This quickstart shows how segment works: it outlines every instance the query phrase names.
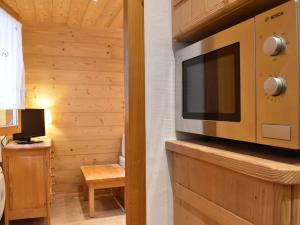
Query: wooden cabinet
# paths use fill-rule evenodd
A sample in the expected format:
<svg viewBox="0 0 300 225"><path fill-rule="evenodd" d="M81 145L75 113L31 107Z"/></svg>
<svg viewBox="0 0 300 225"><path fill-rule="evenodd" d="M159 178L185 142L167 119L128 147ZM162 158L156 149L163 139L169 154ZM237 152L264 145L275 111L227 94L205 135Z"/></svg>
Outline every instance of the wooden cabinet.
<svg viewBox="0 0 300 225"><path fill-rule="evenodd" d="M47 139L46 142L28 145L19 145L13 142L5 146L3 153L3 167L6 184L6 195L5 218L5 224L8 225L10 220L44 217L46 224L50 224L50 211L51 193L50 193L52 181L51 180L51 141Z"/></svg>
<svg viewBox="0 0 300 225"><path fill-rule="evenodd" d="M173 36L176 40L183 41L189 41L209 35L227 27L242 21L262 11L287 1L288 0L279 0L269 1L265 0L261 1L253 0L173 0Z"/></svg>
<svg viewBox="0 0 300 225"><path fill-rule="evenodd" d="M254 145L237 146L222 144L202 142L171 141L166 143L166 148L172 152L173 170L174 198L174 225L196 225L200 224L205 225L300 225L300 155L291 153L291 157L287 153L281 154L274 154L274 149L268 153L267 147L258 147Z"/></svg>

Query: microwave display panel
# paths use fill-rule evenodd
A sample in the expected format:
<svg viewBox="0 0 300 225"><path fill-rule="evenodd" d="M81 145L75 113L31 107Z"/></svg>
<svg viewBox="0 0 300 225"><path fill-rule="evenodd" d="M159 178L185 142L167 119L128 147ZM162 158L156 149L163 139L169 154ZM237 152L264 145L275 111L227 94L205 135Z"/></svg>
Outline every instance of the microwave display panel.
<svg viewBox="0 0 300 225"><path fill-rule="evenodd" d="M183 70L183 118L187 119L226 121L239 122L241 117L240 100L240 43L236 43L194 58L184 61L182 66Z"/></svg>

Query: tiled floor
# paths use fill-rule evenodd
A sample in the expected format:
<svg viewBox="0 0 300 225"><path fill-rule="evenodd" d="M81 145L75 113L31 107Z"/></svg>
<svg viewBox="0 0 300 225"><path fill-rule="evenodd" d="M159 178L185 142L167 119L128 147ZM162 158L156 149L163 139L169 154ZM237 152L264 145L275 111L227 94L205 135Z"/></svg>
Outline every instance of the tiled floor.
<svg viewBox="0 0 300 225"><path fill-rule="evenodd" d="M88 201L79 200L78 198L63 199L58 199L53 202L52 215L51 225L125 225L125 214L118 206L111 196L103 196L95 201L96 209L96 218L88 218ZM44 225L43 220L36 219L34 220L29 220L15 221L10 224L12 225Z"/></svg>

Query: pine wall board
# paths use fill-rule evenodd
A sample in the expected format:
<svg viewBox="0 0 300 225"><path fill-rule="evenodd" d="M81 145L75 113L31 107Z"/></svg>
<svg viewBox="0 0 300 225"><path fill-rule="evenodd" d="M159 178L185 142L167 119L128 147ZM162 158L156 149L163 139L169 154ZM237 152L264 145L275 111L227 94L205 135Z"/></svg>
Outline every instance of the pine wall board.
<svg viewBox="0 0 300 225"><path fill-rule="evenodd" d="M81 194L83 181L79 167L83 165L113 163L117 163L120 153L121 139L124 129L124 88L123 65L123 44L122 29L87 29L57 25L38 25L24 24L23 29L23 46L26 74L26 108L49 108L53 120L47 127L47 135L53 139L53 143L55 156L54 161L54 174L55 178L54 191L57 196ZM40 20L44 19L41 14Z"/></svg>

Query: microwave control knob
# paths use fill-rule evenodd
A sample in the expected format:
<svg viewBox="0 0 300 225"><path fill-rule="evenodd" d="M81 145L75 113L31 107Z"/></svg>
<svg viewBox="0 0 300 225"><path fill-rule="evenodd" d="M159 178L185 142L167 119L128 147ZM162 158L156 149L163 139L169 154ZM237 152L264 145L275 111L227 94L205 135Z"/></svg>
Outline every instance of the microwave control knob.
<svg viewBox="0 0 300 225"><path fill-rule="evenodd" d="M269 77L264 83L264 89L266 94L270 96L277 96L284 92L284 91L286 88L286 82L283 78L279 77Z"/></svg>
<svg viewBox="0 0 300 225"><path fill-rule="evenodd" d="M273 36L269 36L265 41L263 45L263 50L265 53L266 54L270 56L275 56L279 54L286 48L286 44L284 39L280 37Z"/></svg>

